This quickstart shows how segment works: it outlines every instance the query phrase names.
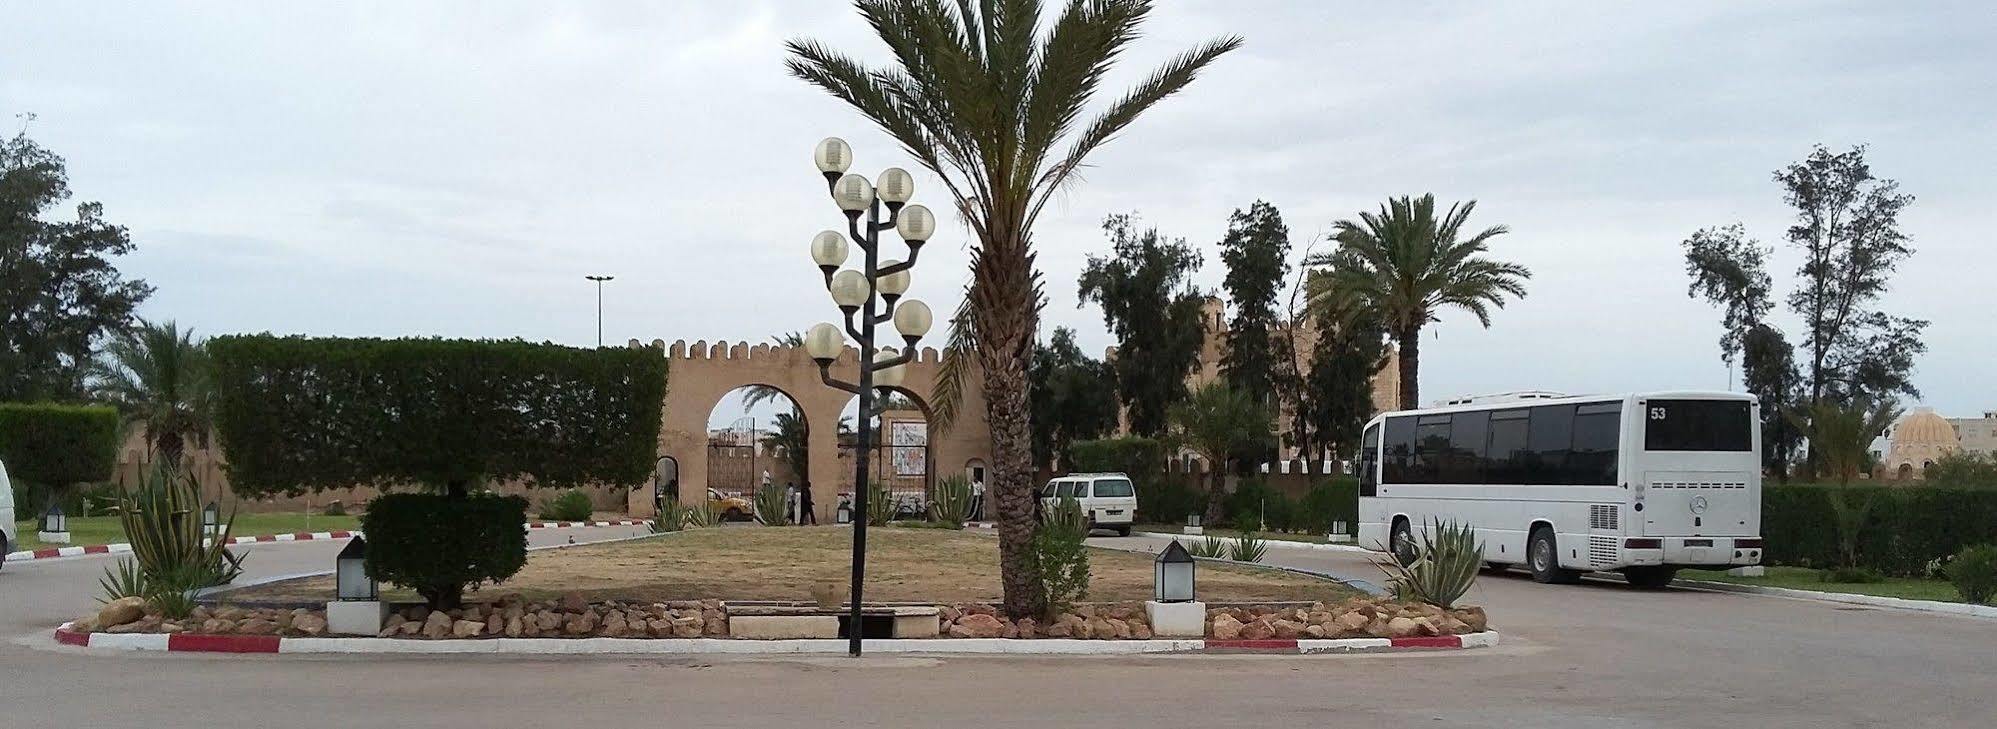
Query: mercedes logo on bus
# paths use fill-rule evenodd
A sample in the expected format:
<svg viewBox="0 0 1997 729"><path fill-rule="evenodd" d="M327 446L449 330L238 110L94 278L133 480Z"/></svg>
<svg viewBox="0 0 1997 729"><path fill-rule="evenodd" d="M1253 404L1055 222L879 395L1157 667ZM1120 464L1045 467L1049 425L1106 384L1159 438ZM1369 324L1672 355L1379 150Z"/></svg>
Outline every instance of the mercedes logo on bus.
<svg viewBox="0 0 1997 729"><path fill-rule="evenodd" d="M1699 496L1694 496L1690 503L1690 511L1695 515L1704 513L1709 508L1709 502L1705 496L1701 495Z"/></svg>

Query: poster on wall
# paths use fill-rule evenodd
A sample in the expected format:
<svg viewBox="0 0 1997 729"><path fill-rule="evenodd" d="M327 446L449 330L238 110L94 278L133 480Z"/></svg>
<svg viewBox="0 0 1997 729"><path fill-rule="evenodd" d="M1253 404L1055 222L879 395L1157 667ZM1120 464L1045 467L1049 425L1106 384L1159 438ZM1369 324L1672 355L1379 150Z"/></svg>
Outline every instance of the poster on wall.
<svg viewBox="0 0 1997 729"><path fill-rule="evenodd" d="M927 422L914 421L898 421L890 423L890 433L891 457L896 476L919 476L926 473Z"/></svg>

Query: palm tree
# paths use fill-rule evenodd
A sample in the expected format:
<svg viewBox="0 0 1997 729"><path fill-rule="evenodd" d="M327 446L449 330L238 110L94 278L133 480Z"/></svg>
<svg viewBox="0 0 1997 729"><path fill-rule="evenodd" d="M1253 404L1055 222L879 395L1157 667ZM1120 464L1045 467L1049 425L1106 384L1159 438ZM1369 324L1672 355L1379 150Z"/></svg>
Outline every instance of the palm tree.
<svg viewBox="0 0 1997 729"><path fill-rule="evenodd" d="M744 393L743 400L744 413L751 412L758 404L774 401L780 397L786 400L792 399L778 387L764 385L748 385ZM793 331L772 337L772 342L778 347L803 347L802 332ZM798 405L793 401L792 405L794 412Z"/></svg>
<svg viewBox="0 0 1997 729"><path fill-rule="evenodd" d="M1149 0L1071 0L1044 33L1040 0L859 0L855 6L896 58L892 66L873 68L810 39L789 41L789 72L851 105L903 145L905 151L941 179L976 239L971 248L972 275L963 304L955 315L936 410L941 424L954 416L956 388L966 381L967 358L974 355L980 368L993 452L991 488L999 522L1001 572L1006 611L1013 616L1033 615L1041 606L1041 590L1030 569L1029 543L1035 528L1027 373L1041 301L1031 228L1046 203L1074 177L1086 158L1155 104L1186 87L1208 64L1242 44L1234 35L1215 39L1174 57L1082 126L1082 114L1115 60L1136 38L1153 5Z"/></svg>
<svg viewBox="0 0 1997 729"><path fill-rule="evenodd" d="M1313 257L1306 265L1328 266L1333 277L1333 289L1351 291L1374 307L1399 348L1400 408L1418 408L1419 333L1426 324L1437 321L1440 310L1451 306L1472 312L1487 329L1490 325L1490 306L1504 307L1506 295L1523 298L1530 273L1524 266L1483 257L1490 239L1508 232L1506 225L1491 226L1466 239L1458 240L1477 202L1454 204L1437 220L1434 195L1390 199L1377 213L1360 213L1360 221L1342 220L1335 223L1333 237L1340 247L1331 253Z"/></svg>
<svg viewBox="0 0 1997 729"><path fill-rule="evenodd" d="M1178 442L1200 454L1209 466L1209 491L1205 517L1208 522L1217 522L1222 515L1225 466L1230 455L1269 444L1273 439L1274 412L1260 399L1223 381L1214 381L1203 386L1187 399L1175 404L1169 413L1175 427L1173 436Z"/></svg>
<svg viewBox="0 0 1997 729"><path fill-rule="evenodd" d="M1870 442L1898 419L1901 411L1892 401L1875 402L1861 398L1848 403L1823 401L1807 407L1788 411L1783 414L1807 438L1809 462L1821 471L1816 475L1834 478L1840 488L1830 490L1828 495L1837 534L1842 568L1857 568L1859 540L1876 498L1876 492L1867 490L1855 492L1846 488L1862 473L1869 471L1872 461Z"/></svg>
<svg viewBox="0 0 1997 729"><path fill-rule="evenodd" d="M211 427L207 357L203 341L195 339L192 330L180 330L174 321L158 324L140 321L137 327L112 339L88 369L87 380L96 396L117 406L130 427L142 427L147 444L167 463L180 464L188 439L205 440Z"/></svg>

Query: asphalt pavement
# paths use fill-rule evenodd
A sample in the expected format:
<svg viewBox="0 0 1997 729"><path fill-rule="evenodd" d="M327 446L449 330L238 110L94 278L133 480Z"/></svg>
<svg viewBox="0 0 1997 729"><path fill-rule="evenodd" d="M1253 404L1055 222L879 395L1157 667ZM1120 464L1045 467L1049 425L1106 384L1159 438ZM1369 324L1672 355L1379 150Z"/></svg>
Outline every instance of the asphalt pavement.
<svg viewBox="0 0 1997 729"><path fill-rule="evenodd" d="M1467 602L1486 606L1504 637L1501 647L1468 651L1348 656L952 657L660 657L338 656L109 653L51 646L49 630L91 603L105 557L7 564L0 582L0 728L42 726L529 727L591 723L677 727L870 726L1359 726L1678 727L1993 726L1997 711L1997 621L1686 589L1639 591L1608 582L1568 586L1538 585L1522 576L1484 574ZM325 570L340 542L255 544L249 566L250 578ZM1272 543L1267 562L1343 574L1378 575L1362 555L1300 550ZM629 536L642 527L535 531L535 544ZM1156 549L1159 540L1108 538L1099 544Z"/></svg>

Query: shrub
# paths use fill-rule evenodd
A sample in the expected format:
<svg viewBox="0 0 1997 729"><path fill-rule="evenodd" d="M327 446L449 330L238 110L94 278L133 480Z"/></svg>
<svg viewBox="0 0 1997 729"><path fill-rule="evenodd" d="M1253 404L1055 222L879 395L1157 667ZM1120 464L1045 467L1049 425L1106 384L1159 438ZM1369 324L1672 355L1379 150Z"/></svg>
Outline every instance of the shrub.
<svg viewBox="0 0 1997 729"><path fill-rule="evenodd" d="M887 524L894 520L897 506L885 483L877 481L871 484L868 491L867 519L869 524Z"/></svg>
<svg viewBox="0 0 1997 729"><path fill-rule="evenodd" d="M114 470L121 435L119 414L111 407L49 404L0 403L0 457L16 487L16 507L23 513L39 514L46 507L50 493L63 493L69 484L109 480ZM62 503L66 511L73 515L85 514L81 501Z"/></svg>
<svg viewBox="0 0 1997 729"><path fill-rule="evenodd" d="M146 583L156 589L179 583L187 589L225 584L241 573L240 560L226 549L234 518L233 510L219 525L220 532L209 540L203 532L201 491L197 483L177 465L163 462L146 474L138 486L120 494L119 518L133 554Z"/></svg>
<svg viewBox="0 0 1997 729"><path fill-rule="evenodd" d="M375 498L361 522L369 541L365 568L372 578L415 589L433 610L458 608L465 590L487 582L502 582L523 567L526 559L525 499L517 496L479 495L460 497L423 493L388 493Z"/></svg>
<svg viewBox="0 0 1997 729"><path fill-rule="evenodd" d="M717 513L712 502L703 501L697 504L690 506L681 507L683 518L682 522L685 526L695 528L705 528L714 526L722 522L721 514Z"/></svg>
<svg viewBox="0 0 1997 729"><path fill-rule="evenodd" d="M1997 595L1997 545L1984 544L1965 548L1958 554L1948 567L1949 578L1964 601L1977 604L1990 604Z"/></svg>
<svg viewBox="0 0 1997 729"><path fill-rule="evenodd" d="M950 475L939 480L933 490L934 493L929 505L929 518L932 522L951 525L959 529L968 518L971 506L971 489L968 479L962 475Z"/></svg>
<svg viewBox="0 0 1997 729"><path fill-rule="evenodd" d="M1266 528L1268 502L1277 496L1261 478L1245 478L1239 482L1235 491L1224 498L1223 513L1228 520L1228 526L1244 531L1260 531Z"/></svg>
<svg viewBox="0 0 1997 729"><path fill-rule="evenodd" d="M1357 480L1349 477L1335 477L1316 482L1296 506L1296 515L1292 520L1294 528L1298 531L1315 534L1328 534L1334 522L1345 522L1347 533L1356 529L1358 488Z"/></svg>
<svg viewBox="0 0 1997 729"><path fill-rule="evenodd" d="M1152 479L1163 470L1168 450L1163 443L1155 439L1135 436L1079 441L1070 444L1065 461L1073 472L1121 472L1135 479Z"/></svg>
<svg viewBox="0 0 1997 729"><path fill-rule="evenodd" d="M1227 557L1229 549L1227 541L1218 536L1208 535L1200 542L1193 545L1188 551L1195 557L1222 559Z"/></svg>
<svg viewBox="0 0 1997 729"><path fill-rule="evenodd" d="M1866 584L1883 582L1885 578L1876 571L1869 568L1859 567L1832 567L1817 571L1818 581L1825 583L1856 584Z"/></svg>
<svg viewBox="0 0 1997 729"><path fill-rule="evenodd" d="M323 515L331 517L342 517L348 515L348 511L342 501L338 500L334 500L326 504L323 508Z"/></svg>
<svg viewBox="0 0 1997 729"><path fill-rule="evenodd" d="M1136 488L1138 520L1145 522L1172 524L1183 524L1189 515L1204 512L1206 494L1204 490L1193 488L1181 480L1162 475L1149 482L1141 482L1132 477Z"/></svg>
<svg viewBox="0 0 1997 729"><path fill-rule="evenodd" d="M1988 489L1997 487L1997 454L1957 451L1942 456L1925 470L1925 485L1938 486Z"/></svg>
<svg viewBox="0 0 1997 729"><path fill-rule="evenodd" d="M1236 561L1247 562L1259 562L1265 556L1267 549L1267 541L1260 538L1252 531L1247 531L1239 535L1232 543L1229 552L1229 558Z"/></svg>
<svg viewBox="0 0 1997 729"><path fill-rule="evenodd" d="M754 516L757 521L768 526L784 526L789 524L788 501L788 492L785 487L772 483L759 486L753 500Z"/></svg>
<svg viewBox="0 0 1997 729"><path fill-rule="evenodd" d="M1471 588L1483 564L1482 546L1475 538L1474 530L1468 525L1436 520L1417 542L1415 559L1405 565L1391 559L1376 561L1376 565L1388 576L1392 594L1396 600L1421 602L1448 609Z"/></svg>
<svg viewBox="0 0 1997 729"><path fill-rule="evenodd" d="M1043 614L1050 617L1067 611L1075 601L1086 597L1090 574L1086 545L1087 529L1086 518L1078 501L1068 496L1042 514L1042 521L1031 540L1028 558L1030 570L1042 586Z"/></svg>
<svg viewBox="0 0 1997 729"><path fill-rule="evenodd" d="M578 489L567 489L542 500L537 511L538 518L545 521L570 522L588 521L594 513L594 507L588 494Z"/></svg>
<svg viewBox="0 0 1997 729"><path fill-rule="evenodd" d="M667 498L661 501L658 511L653 518L652 529L654 533L674 532L681 530L685 526L688 515L686 508L681 506L676 499Z"/></svg>
<svg viewBox="0 0 1997 729"><path fill-rule="evenodd" d="M1857 565L1895 576L1926 576L1930 564L1956 554L1972 544L1997 543L1997 489L1970 489L1915 487L1768 485L1763 492L1762 534L1766 541L1765 563L1818 568L1842 564L1842 551L1830 494L1842 490L1854 501L1860 492L1869 492L1876 501L1867 512L1855 544Z"/></svg>
<svg viewBox="0 0 1997 729"><path fill-rule="evenodd" d="M114 565L105 568L103 577L98 581L105 595L99 598L99 603L107 603L127 597L138 596L142 597L148 594L143 572L135 562L129 558L120 558Z"/></svg>

